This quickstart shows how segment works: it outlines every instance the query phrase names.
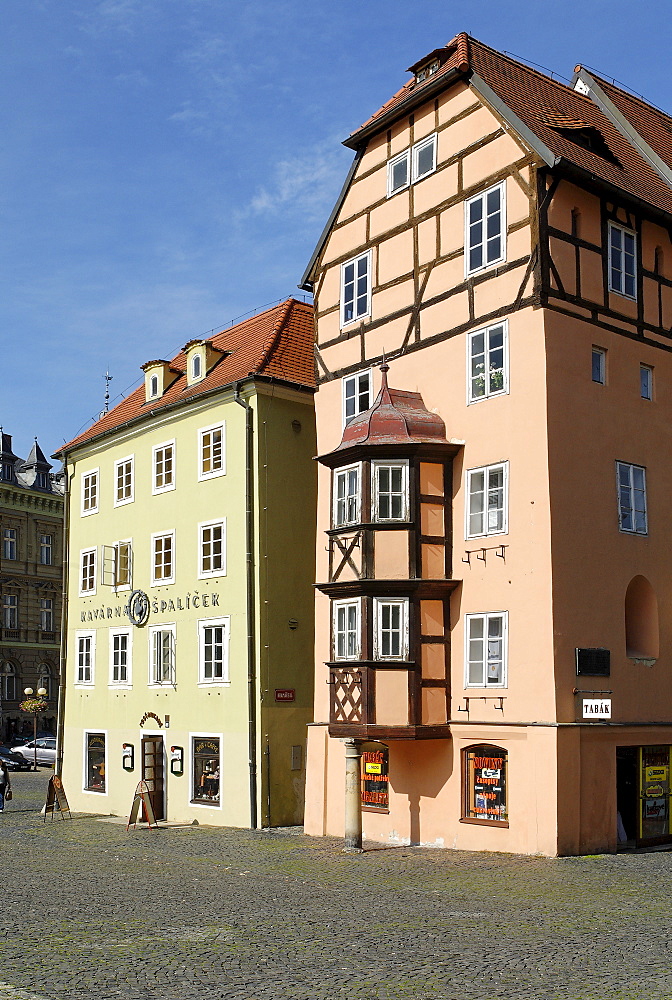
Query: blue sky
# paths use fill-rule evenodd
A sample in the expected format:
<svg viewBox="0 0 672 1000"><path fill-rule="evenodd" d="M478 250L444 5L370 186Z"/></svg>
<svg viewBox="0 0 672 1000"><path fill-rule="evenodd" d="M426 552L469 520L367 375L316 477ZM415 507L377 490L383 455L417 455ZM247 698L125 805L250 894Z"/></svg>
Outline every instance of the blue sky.
<svg viewBox="0 0 672 1000"><path fill-rule="evenodd" d="M0 0L0 326L2 369L0 424L14 436L15 451L26 456L35 434L47 454L89 424L103 407L104 373L109 367L113 401L136 385L144 360L172 356L189 340L225 326L244 313L296 293L296 287L339 190L352 156L340 141L404 84L407 66L461 30L568 78L578 61L614 77L669 111L669 4L650 2L638 17L632 3L567 0L554 5L509 0L505 3L423 0L403 4L396 0L247 0Z"/></svg>

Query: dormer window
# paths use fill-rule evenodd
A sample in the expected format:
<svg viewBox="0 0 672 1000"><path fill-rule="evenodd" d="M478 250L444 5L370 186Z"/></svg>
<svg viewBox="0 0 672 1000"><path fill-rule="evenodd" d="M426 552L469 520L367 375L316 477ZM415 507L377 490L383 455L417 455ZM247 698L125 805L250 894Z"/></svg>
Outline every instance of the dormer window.
<svg viewBox="0 0 672 1000"><path fill-rule="evenodd" d="M10 463L5 463L2 467L2 476L5 481L13 481L13 467Z"/></svg>
<svg viewBox="0 0 672 1000"><path fill-rule="evenodd" d="M36 487L42 489L49 489L49 478L48 473L44 472L37 472L35 482Z"/></svg>
<svg viewBox="0 0 672 1000"><path fill-rule="evenodd" d="M415 76L415 82L420 83L432 76L438 71L440 63L438 59L435 59L417 70Z"/></svg>
<svg viewBox="0 0 672 1000"><path fill-rule="evenodd" d="M145 398L146 402L162 397L183 372L170 366L169 362L165 360L152 360L141 366L145 376Z"/></svg>

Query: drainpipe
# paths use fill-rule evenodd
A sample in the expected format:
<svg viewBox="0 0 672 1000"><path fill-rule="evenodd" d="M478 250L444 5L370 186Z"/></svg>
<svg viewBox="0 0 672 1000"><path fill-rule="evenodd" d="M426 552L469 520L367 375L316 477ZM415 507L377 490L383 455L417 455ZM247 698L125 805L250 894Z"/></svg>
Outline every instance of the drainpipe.
<svg viewBox="0 0 672 1000"><path fill-rule="evenodd" d="M257 829L257 730L256 687L255 612L254 547L253 500L253 410L248 401L240 396L239 385L237 382L234 386L234 400L246 410L246 582L247 612L248 704L249 713L248 730L249 775L250 797L250 829Z"/></svg>
<svg viewBox="0 0 672 1000"><path fill-rule="evenodd" d="M71 485L75 472L73 467L72 475L68 478L68 470L67 457L64 452L63 461L65 471L64 484L64 512L62 550L63 559L62 578L62 602L60 622L60 648L59 685L57 719L57 754L54 769L55 776L62 777L64 722L66 691L66 665L68 617L69 553L69 537L70 533L69 520Z"/></svg>

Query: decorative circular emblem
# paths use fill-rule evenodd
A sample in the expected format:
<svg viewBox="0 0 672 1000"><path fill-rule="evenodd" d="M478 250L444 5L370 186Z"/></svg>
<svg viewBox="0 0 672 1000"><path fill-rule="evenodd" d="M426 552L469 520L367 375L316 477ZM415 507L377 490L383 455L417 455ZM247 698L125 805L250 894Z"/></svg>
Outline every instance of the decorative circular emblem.
<svg viewBox="0 0 672 1000"><path fill-rule="evenodd" d="M140 590L136 590L131 593L125 611L131 623L136 626L140 626L145 624L149 618L150 606L148 595L144 592Z"/></svg>

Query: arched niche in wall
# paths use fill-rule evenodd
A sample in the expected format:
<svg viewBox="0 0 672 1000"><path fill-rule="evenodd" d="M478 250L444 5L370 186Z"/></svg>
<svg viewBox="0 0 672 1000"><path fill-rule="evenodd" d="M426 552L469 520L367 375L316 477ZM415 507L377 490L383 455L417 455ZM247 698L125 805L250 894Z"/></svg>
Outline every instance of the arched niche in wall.
<svg viewBox="0 0 672 1000"><path fill-rule="evenodd" d="M637 575L630 582L626 591L625 604L626 652L629 657L640 659L657 659L659 655L659 622L657 598L653 587L645 577Z"/></svg>

